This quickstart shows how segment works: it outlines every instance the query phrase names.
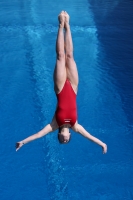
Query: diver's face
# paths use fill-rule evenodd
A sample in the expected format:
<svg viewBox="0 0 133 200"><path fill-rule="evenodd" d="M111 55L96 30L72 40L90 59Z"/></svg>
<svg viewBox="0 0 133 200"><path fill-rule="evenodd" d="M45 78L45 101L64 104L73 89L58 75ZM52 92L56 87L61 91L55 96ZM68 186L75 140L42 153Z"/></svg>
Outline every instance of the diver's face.
<svg viewBox="0 0 133 200"><path fill-rule="evenodd" d="M60 143L65 144L69 142L70 136L70 132L66 131L61 131L61 133L59 133L59 139Z"/></svg>

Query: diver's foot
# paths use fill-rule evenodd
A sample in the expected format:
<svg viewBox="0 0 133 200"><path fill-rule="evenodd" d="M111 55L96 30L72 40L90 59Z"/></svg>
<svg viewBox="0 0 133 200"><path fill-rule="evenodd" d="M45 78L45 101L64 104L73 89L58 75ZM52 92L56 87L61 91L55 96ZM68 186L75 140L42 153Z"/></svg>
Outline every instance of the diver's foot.
<svg viewBox="0 0 133 200"><path fill-rule="evenodd" d="M69 14L65 11L64 13L65 15L65 27L66 29L69 25L69 22L70 18Z"/></svg>
<svg viewBox="0 0 133 200"><path fill-rule="evenodd" d="M64 28L65 18L65 12L63 11L59 14L58 18L59 22L59 26L62 28Z"/></svg>

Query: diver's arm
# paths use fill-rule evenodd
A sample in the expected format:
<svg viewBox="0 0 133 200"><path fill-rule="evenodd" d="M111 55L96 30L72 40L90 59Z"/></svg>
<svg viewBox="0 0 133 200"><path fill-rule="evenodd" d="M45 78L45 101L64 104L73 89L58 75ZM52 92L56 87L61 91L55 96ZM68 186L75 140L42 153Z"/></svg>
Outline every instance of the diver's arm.
<svg viewBox="0 0 133 200"><path fill-rule="evenodd" d="M42 137L51 132L57 129L58 127L57 123L56 122L55 117L54 117L51 123L51 124L46 125L44 128L35 134L32 135L21 141L16 143L16 151L20 149L23 145L28 143L32 141Z"/></svg>
<svg viewBox="0 0 133 200"><path fill-rule="evenodd" d="M97 144L101 146L103 150L103 153L106 153L107 151L107 145L97 138L93 136L84 129L81 125L77 123L77 125L76 123L73 129L75 131L79 133L88 139Z"/></svg>

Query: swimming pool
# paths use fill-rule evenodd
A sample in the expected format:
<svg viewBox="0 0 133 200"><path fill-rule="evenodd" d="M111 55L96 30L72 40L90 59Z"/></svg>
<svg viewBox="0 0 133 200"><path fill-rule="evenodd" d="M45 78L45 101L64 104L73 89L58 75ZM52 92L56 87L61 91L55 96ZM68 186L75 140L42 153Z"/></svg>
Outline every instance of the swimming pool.
<svg viewBox="0 0 133 200"><path fill-rule="evenodd" d="M14 199L57 200L79 200L77 199L90 200L129 200L133 199L133 160L132 156L133 148L133 116L132 112L133 108L133 95L132 91L133 85L133 43L132 39L133 31L133 18L132 9L133 5L132 1L125 2L121 1L85 1L86 0L55 2L51 1L45 2L41 0L17 1L18 0L8 1L0 0L0 59L1 63L0 68L0 126L1 138L0 143L1 147L0 156L0 200ZM108 153L104 155L99 147L83 138L79 135L72 133L72 141L67 145L62 145L58 144L56 133L51 134L42 139L29 144L16 153L14 147L16 141L20 140L37 131L50 121L54 111L56 103L56 98L53 92L52 74L54 69L55 59L55 42L57 31L57 15L63 9L67 10L71 17L71 26L75 51L75 57L78 67L80 82L77 100L79 121L88 131L108 144Z"/></svg>

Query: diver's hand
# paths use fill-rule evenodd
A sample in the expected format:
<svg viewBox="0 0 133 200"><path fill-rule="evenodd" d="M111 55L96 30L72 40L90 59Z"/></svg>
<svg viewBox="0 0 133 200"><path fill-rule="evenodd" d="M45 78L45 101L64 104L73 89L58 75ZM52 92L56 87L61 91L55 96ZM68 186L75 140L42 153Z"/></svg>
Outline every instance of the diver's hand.
<svg viewBox="0 0 133 200"><path fill-rule="evenodd" d="M16 145L16 151L17 151L25 144L21 141L19 142L17 142Z"/></svg>
<svg viewBox="0 0 133 200"><path fill-rule="evenodd" d="M103 150L103 154L107 153L107 145L104 143L102 147Z"/></svg>

